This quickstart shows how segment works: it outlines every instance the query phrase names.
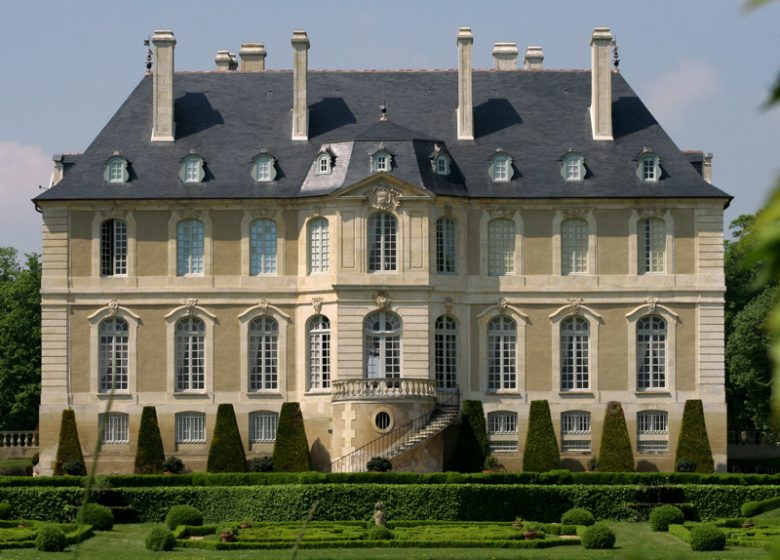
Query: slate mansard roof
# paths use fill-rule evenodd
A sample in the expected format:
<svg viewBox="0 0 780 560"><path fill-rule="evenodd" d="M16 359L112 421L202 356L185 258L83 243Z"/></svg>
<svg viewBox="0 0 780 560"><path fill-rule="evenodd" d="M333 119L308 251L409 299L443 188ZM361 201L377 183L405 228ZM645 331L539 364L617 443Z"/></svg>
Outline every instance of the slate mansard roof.
<svg viewBox="0 0 780 560"><path fill-rule="evenodd" d="M473 71L474 141L458 141L456 135L457 71L308 71L309 140L291 141L292 71L239 72L177 72L174 79L176 142L151 142L152 116L152 77L146 75L85 152L68 169L62 181L35 200L292 198L326 194L370 176L369 155L382 145L393 157L392 176L438 195L499 198L731 198L706 182L658 123L619 73L612 76L614 141L593 141L590 117L591 71ZM646 147L661 158L662 178L655 183L642 184L636 174L636 156ZM202 184L183 184L179 177L180 160L192 150L204 158L206 175ZM252 159L264 148L276 158L277 177L270 183L256 183L251 176ZM565 182L560 173L560 159L571 149L584 156L587 174L583 182ZM489 162L499 148L512 156L514 171L509 183L493 183L488 174ZM108 185L104 180L104 163L117 151L129 161L130 182ZM329 146L335 156L333 174L315 177L312 164L322 148ZM437 144L452 157L452 170L449 176L434 175L430 158ZM379 122L379 103L386 99L389 121Z"/></svg>

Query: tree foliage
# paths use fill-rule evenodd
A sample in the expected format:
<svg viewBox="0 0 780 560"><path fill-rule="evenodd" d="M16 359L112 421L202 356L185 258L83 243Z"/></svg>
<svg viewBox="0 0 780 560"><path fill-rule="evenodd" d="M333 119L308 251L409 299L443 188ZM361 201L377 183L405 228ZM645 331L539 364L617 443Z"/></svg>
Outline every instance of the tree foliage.
<svg viewBox="0 0 780 560"><path fill-rule="evenodd" d="M80 463L82 472L81 474L86 474L84 459L77 429L75 414L72 409L64 409L62 415L56 459L54 467L54 474L58 476L67 473L68 470L67 465L74 465Z"/></svg>
<svg viewBox="0 0 780 560"><path fill-rule="evenodd" d="M675 459L675 465L685 459L696 463L696 472L710 473L714 471L714 463L705 422L702 400L686 400L683 415L682 424Z"/></svg>
<svg viewBox="0 0 780 560"><path fill-rule="evenodd" d="M560 468L560 456L557 441L554 430L548 400L534 400L530 404L528 429L523 456L523 470L530 472L543 472Z"/></svg>
<svg viewBox="0 0 780 560"><path fill-rule="evenodd" d="M208 457L207 466L207 472L245 472L247 467L245 451L239 431L233 405L228 403L223 403L218 406L216 422Z"/></svg>
<svg viewBox="0 0 780 560"><path fill-rule="evenodd" d="M38 424L38 409L40 401L40 338L41 328L40 285L41 269L38 254L27 254L25 266L19 264L16 249L0 246L0 430L34 430Z"/></svg>
<svg viewBox="0 0 780 560"><path fill-rule="evenodd" d="M142 412L138 438L138 442L134 466L134 472L138 474L159 474L164 471L163 464L165 460L164 450L156 414L156 410L154 406L144 406Z"/></svg>
<svg viewBox="0 0 780 560"><path fill-rule="evenodd" d="M623 410L620 402L609 402L606 410L598 465L599 470L607 472L634 472L634 459Z"/></svg>
<svg viewBox="0 0 780 560"><path fill-rule="evenodd" d="M464 400L461 404L461 423L457 447L456 464L458 472L479 472L484 469L486 461L490 453L482 401L474 400Z"/></svg>
<svg viewBox="0 0 780 560"><path fill-rule="evenodd" d="M299 403L295 402L283 403L279 418L276 439L273 454L274 471L289 472L299 472L311 470L311 464L310 453L303 419Z"/></svg>

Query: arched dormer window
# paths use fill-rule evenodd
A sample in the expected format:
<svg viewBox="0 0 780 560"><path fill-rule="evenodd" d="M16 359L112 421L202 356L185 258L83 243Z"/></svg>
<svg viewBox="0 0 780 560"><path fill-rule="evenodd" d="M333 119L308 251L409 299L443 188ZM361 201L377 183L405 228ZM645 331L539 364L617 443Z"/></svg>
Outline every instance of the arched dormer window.
<svg viewBox="0 0 780 560"><path fill-rule="evenodd" d="M500 148L497 148L495 155L491 158L488 172L492 181L497 183L504 182L508 182L512 179L513 173L513 159L509 154Z"/></svg>
<svg viewBox="0 0 780 560"><path fill-rule="evenodd" d="M123 157L119 155L119 152L114 152L114 155L105 162L104 177L105 182L111 184L122 184L129 181L128 161Z"/></svg>
<svg viewBox="0 0 780 560"><path fill-rule="evenodd" d="M436 144L433 152L429 157L431 161L433 171L437 175L446 176L450 174L451 170L451 158L447 152L440 146Z"/></svg>
<svg viewBox="0 0 780 560"><path fill-rule="evenodd" d="M189 184L201 183L205 179L204 161L201 156L194 152L191 152L181 160L181 165L179 173L180 180L184 183Z"/></svg>
<svg viewBox="0 0 780 560"><path fill-rule="evenodd" d="M380 144L379 148L374 152L370 154L370 164L372 172L389 172L392 170L393 156L387 149L385 149L383 144Z"/></svg>
<svg viewBox="0 0 780 560"><path fill-rule="evenodd" d="M568 182L578 182L584 180L586 173L584 159L582 155L570 149L569 151L561 160L561 174L564 180Z"/></svg>
<svg viewBox="0 0 780 560"><path fill-rule="evenodd" d="M274 180L277 174L276 165L276 158L264 148L252 159L253 163L251 175L256 182L270 182Z"/></svg>
<svg viewBox="0 0 780 560"><path fill-rule="evenodd" d="M659 181L662 173L659 156L645 147L635 159L637 165L636 172L639 179L642 183L654 183Z"/></svg>
<svg viewBox="0 0 780 560"><path fill-rule="evenodd" d="M334 154L327 148L323 148L317 155L315 159L315 175L327 175L331 174L334 161Z"/></svg>

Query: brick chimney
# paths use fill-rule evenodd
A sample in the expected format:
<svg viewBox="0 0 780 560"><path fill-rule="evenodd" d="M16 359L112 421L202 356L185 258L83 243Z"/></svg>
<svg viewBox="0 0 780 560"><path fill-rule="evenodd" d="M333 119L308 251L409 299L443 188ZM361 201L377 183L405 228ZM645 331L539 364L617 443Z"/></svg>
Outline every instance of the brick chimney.
<svg viewBox="0 0 780 560"><path fill-rule="evenodd" d="M239 53L240 61L240 71L245 72L259 72L265 70L265 59L267 54L263 43L243 43L240 48Z"/></svg>
<svg viewBox="0 0 780 560"><path fill-rule="evenodd" d="M499 71L516 70L519 51L516 43L508 42L499 42L494 44L494 47L492 51L494 62L494 69Z"/></svg>
<svg viewBox="0 0 780 560"><path fill-rule="evenodd" d="M307 76L309 40L306 31L293 31L291 42L293 49L293 88L292 129L292 140L308 140L308 117L307 94Z"/></svg>
<svg viewBox="0 0 780 560"><path fill-rule="evenodd" d="M458 57L458 97L457 120L457 140L474 140L472 85L472 55L473 35L470 27L460 27L457 35Z"/></svg>
<svg viewBox="0 0 780 560"><path fill-rule="evenodd" d="M527 46L524 58L524 70L542 70L543 68L544 53L541 46Z"/></svg>
<svg viewBox="0 0 780 560"><path fill-rule="evenodd" d="M151 142L174 142L175 125L174 120L174 103L173 90L174 68L174 49L176 42L173 31L168 30L155 30L151 40L155 48L155 60L153 72L153 118Z"/></svg>
<svg viewBox="0 0 780 560"><path fill-rule="evenodd" d="M613 137L612 119L611 54L613 39L613 35L608 27L598 27L593 30L590 42L592 59L592 94L590 110L593 139L612 141Z"/></svg>

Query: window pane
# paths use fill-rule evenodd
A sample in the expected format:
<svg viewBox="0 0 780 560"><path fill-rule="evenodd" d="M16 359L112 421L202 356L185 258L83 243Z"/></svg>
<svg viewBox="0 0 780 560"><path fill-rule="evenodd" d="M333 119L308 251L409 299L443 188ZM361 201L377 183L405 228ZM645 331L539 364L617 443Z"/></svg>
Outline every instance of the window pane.
<svg viewBox="0 0 780 560"><path fill-rule="evenodd" d="M488 390L516 389L516 323L508 317L495 317L488 325Z"/></svg>
<svg viewBox="0 0 780 560"><path fill-rule="evenodd" d="M107 220L101 224L101 276L125 275L127 272L127 225L123 220Z"/></svg>
<svg viewBox="0 0 780 560"><path fill-rule="evenodd" d="M365 340L366 378L400 378L400 344L401 326L400 319L395 313L380 311L367 316L365 320Z"/></svg>
<svg viewBox="0 0 780 560"><path fill-rule="evenodd" d="M263 219L253 221L250 227L250 275L269 274L276 274L277 233L276 225L273 220Z"/></svg>
<svg viewBox="0 0 780 560"><path fill-rule="evenodd" d="M125 414L111 413L113 414L105 414L101 415L102 427L103 431L102 438L102 444L118 444L129 443L128 422L128 416Z"/></svg>
<svg viewBox="0 0 780 560"><path fill-rule="evenodd" d="M665 452L668 450L668 414L664 411L644 411L637 414L637 442L638 452L642 453Z"/></svg>
<svg viewBox="0 0 780 560"><path fill-rule="evenodd" d="M184 178L185 182L200 182L200 161L194 158L190 158L185 161L184 168Z"/></svg>
<svg viewBox="0 0 780 560"><path fill-rule="evenodd" d="M176 444L201 443L205 443L206 439L205 432L205 414L197 413L181 413L176 415Z"/></svg>
<svg viewBox="0 0 780 560"><path fill-rule="evenodd" d="M121 318L105 319L99 326L99 392L122 391L128 390L128 350L129 330L127 322Z"/></svg>
<svg viewBox="0 0 780 560"><path fill-rule="evenodd" d="M259 317L250 323L248 332L249 340L249 390L252 391L277 389L278 377L278 322L270 317Z"/></svg>
<svg viewBox="0 0 780 560"><path fill-rule="evenodd" d="M640 272L664 272L665 268L666 246L666 229L664 220L655 218L641 220L639 224L639 231L638 240Z"/></svg>
<svg viewBox="0 0 780 560"><path fill-rule="evenodd" d="M370 218L368 222L369 238L369 256L368 268L370 272L377 271L392 271L396 270L396 242L397 220L393 215L385 213L375 213Z"/></svg>
<svg viewBox="0 0 780 560"><path fill-rule="evenodd" d="M321 315L313 318L310 322L309 331L309 388L313 389L328 388L330 384L330 324L328 319Z"/></svg>
<svg viewBox="0 0 780 560"><path fill-rule="evenodd" d="M639 390L656 389L662 389L666 387L666 322L659 316L648 316L640 319L637 323L637 346L636 350L637 358L637 385Z"/></svg>
<svg viewBox="0 0 780 560"><path fill-rule="evenodd" d="M455 321L451 317L441 316L435 321L434 347L435 353L435 376L438 388L445 389L456 387L457 371L457 333Z"/></svg>
<svg viewBox="0 0 780 560"><path fill-rule="evenodd" d="M184 275L196 275L203 274L204 252L204 234L203 223L197 220L185 220L178 223L177 246L177 274L181 276Z"/></svg>
<svg viewBox="0 0 780 560"><path fill-rule="evenodd" d="M561 450L565 452L586 452L591 450L591 421L590 413L582 411L574 411L570 412L564 412L561 416Z"/></svg>
<svg viewBox="0 0 780 560"><path fill-rule="evenodd" d="M570 317L561 322L560 333L561 338L560 345L561 356L560 365L561 391L590 389L589 380L589 323L582 317Z"/></svg>
<svg viewBox="0 0 780 560"><path fill-rule="evenodd" d="M561 270L564 275L575 273L588 273L588 225L586 221L581 219L570 219L562 222L561 227Z"/></svg>
<svg viewBox="0 0 780 560"><path fill-rule="evenodd" d="M176 361L176 391L202 390L205 388L205 325L203 321L197 318L191 317L182 319L176 325L175 355Z"/></svg>
<svg viewBox="0 0 780 560"><path fill-rule="evenodd" d="M517 414L512 412L496 412L488 414L488 434L492 435L513 434L517 434Z"/></svg>
<svg viewBox="0 0 780 560"><path fill-rule="evenodd" d="M269 443L275 441L277 429L278 415L272 412L256 412L249 415L250 429L250 434L249 438L251 443Z"/></svg>
<svg viewBox="0 0 780 560"><path fill-rule="evenodd" d="M455 236L456 232L454 220L446 218L440 218L436 224L436 264L438 273L453 274L456 272L456 240Z"/></svg>
<svg viewBox="0 0 780 560"><path fill-rule="evenodd" d="M328 221L322 217L309 222L309 261L310 273L328 272L329 268L329 232Z"/></svg>
<svg viewBox="0 0 780 560"><path fill-rule="evenodd" d="M514 273L515 243L515 229L514 222L508 219L493 219L488 224L488 275L504 275Z"/></svg>

